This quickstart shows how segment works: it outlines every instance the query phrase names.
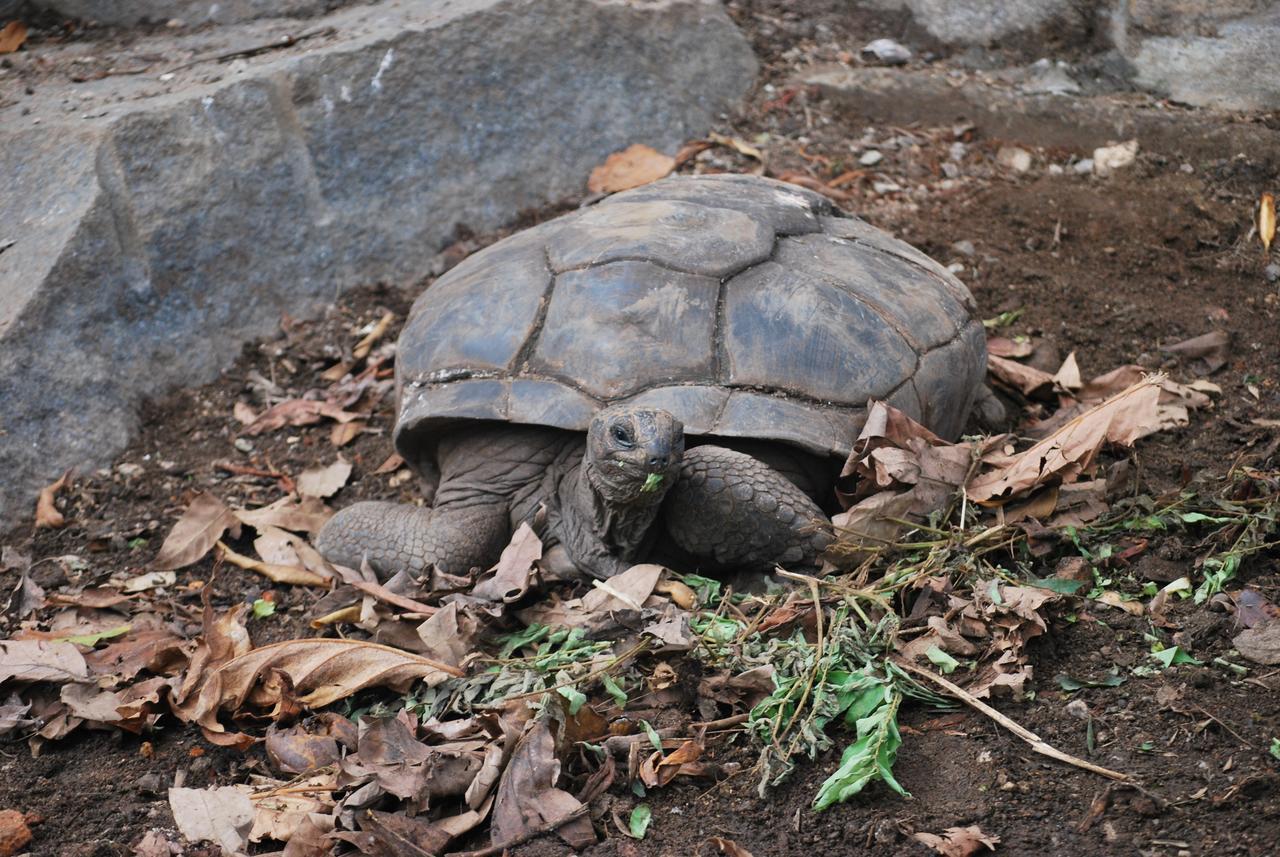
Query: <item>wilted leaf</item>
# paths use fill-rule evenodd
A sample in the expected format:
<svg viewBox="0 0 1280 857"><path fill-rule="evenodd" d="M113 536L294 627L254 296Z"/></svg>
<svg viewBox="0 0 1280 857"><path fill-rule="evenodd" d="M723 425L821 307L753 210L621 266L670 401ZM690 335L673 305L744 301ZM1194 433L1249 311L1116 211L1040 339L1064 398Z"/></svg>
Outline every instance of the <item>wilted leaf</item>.
<svg viewBox="0 0 1280 857"><path fill-rule="evenodd" d="M315 821L330 816L334 803L331 793L337 788L336 772L327 772L309 778L278 784L284 788L272 788L251 794L254 811L254 819L248 837L253 842L269 839L284 842L292 842L297 832L308 820ZM248 792L249 786L238 786L241 791ZM332 828L331 820L327 827Z"/></svg>
<svg viewBox="0 0 1280 857"><path fill-rule="evenodd" d="M1001 336L994 336L987 339L987 351L989 355L994 355L1005 358L1020 358L1030 356L1034 351L1034 347L1029 339L1024 338L1012 339Z"/></svg>
<svg viewBox="0 0 1280 857"><path fill-rule="evenodd" d="M664 570L662 566L654 564L639 564L630 567L624 572L608 579L593 581L593 590L584 595L581 600L583 609L589 612L603 612L628 608L638 610L653 591Z"/></svg>
<svg viewBox="0 0 1280 857"><path fill-rule="evenodd" d="M159 570L175 570L196 562L212 549L226 531L230 530L233 537L239 537L240 523L232 512L218 499L207 492L196 496L163 543L152 565Z"/></svg>
<svg viewBox="0 0 1280 857"><path fill-rule="evenodd" d="M389 857L433 857L442 853L453 836L450 832L422 817L413 817L400 813L369 810L359 818L360 830L371 835L376 851L367 853L385 854Z"/></svg>
<svg viewBox="0 0 1280 857"><path fill-rule="evenodd" d="M22 21L12 20L0 32L0 54L15 52L25 43L28 33L28 28Z"/></svg>
<svg viewBox="0 0 1280 857"><path fill-rule="evenodd" d="M989 505L995 505L1055 481L1070 482L1089 471L1105 442L1129 445L1159 424L1157 407L1160 395L1159 376L1143 380L1071 420L1048 437L1013 458L1008 464L978 475L967 484L966 490L971 500Z"/></svg>
<svg viewBox="0 0 1280 857"><path fill-rule="evenodd" d="M243 425L249 425L253 423L258 419L258 415L249 404L242 401L236 401L233 406L233 417Z"/></svg>
<svg viewBox="0 0 1280 857"><path fill-rule="evenodd" d="M38 497L35 515L35 528L62 528L66 522L64 517L57 508L55 502L57 494L67 486L72 471L67 470L58 480L42 489Z"/></svg>
<svg viewBox="0 0 1280 857"><path fill-rule="evenodd" d="M67 642L50 642L42 640L0 640L0 685L9 680L62 682L87 680L88 669L83 656L74 644Z"/></svg>
<svg viewBox="0 0 1280 857"><path fill-rule="evenodd" d="M310 733L298 725L287 730L268 729L265 741L265 748L268 759L275 770L293 774L299 774L325 767L338 761L340 757L338 743L332 735Z"/></svg>
<svg viewBox="0 0 1280 857"><path fill-rule="evenodd" d="M247 702L262 708L282 703L281 688L268 686L262 681L275 673L286 675L299 704L312 708L319 708L369 687L387 687L403 693L414 680L421 680L431 687L450 675L461 676L462 672L447 664L385 646L358 640L330 639L297 639L264 646L230 660L208 674L194 696L174 710L182 720L197 722L214 733L224 731L215 717L220 709L238 710Z"/></svg>
<svg viewBox="0 0 1280 857"><path fill-rule="evenodd" d="M988 357L988 370L997 381L1029 398L1047 394L1052 391L1055 381L1055 376L1038 368L1011 360L989 352Z"/></svg>
<svg viewBox="0 0 1280 857"><path fill-rule="evenodd" d="M268 506L250 510L237 509L233 510L236 517L243 523L255 528L260 534L265 535L268 529L274 527L297 532L306 532L315 536L334 513L321 499L306 497L296 500L291 497L284 497ZM264 554L263 558L269 561L275 561Z"/></svg>
<svg viewBox="0 0 1280 857"><path fill-rule="evenodd" d="M1211 374L1226 365L1230 356L1230 336L1226 331L1215 330L1168 346L1162 346L1161 350L1167 353L1175 354L1193 361L1192 367L1201 374Z"/></svg>
<svg viewBox="0 0 1280 857"><path fill-rule="evenodd" d="M96 675L112 675L123 681L131 679L144 669L158 675L174 672L188 660L184 650L187 642L166 628L137 631L130 636L84 656L90 670Z"/></svg>
<svg viewBox="0 0 1280 857"><path fill-rule="evenodd" d="M326 417L343 423L363 418L363 414L346 411L338 404L326 401L306 399L294 399L277 404L259 416L257 420L245 428L244 433L252 437L268 431L274 431L287 425L299 427L318 423Z"/></svg>
<svg viewBox="0 0 1280 857"><path fill-rule="evenodd" d="M1146 611L1141 602L1134 600L1127 600L1118 592L1111 590L1107 590L1100 593L1096 600L1104 604L1123 610L1131 615L1140 616Z"/></svg>
<svg viewBox="0 0 1280 857"><path fill-rule="evenodd" d="M510 603L519 600L529 589L535 570L535 565L542 556L543 544L527 522L522 522L503 551L491 575L481 579L472 590L472 596L486 600Z"/></svg>
<svg viewBox="0 0 1280 857"><path fill-rule="evenodd" d="M713 131L707 134L707 139L711 142L734 150L741 154L759 161L764 162L764 155L758 148L737 137L726 136Z"/></svg>
<svg viewBox="0 0 1280 857"><path fill-rule="evenodd" d="M643 144L634 144L626 149L609 155L605 162L593 170L588 181L588 190L593 193L612 193L637 187L653 182L669 174L675 168L675 159Z"/></svg>
<svg viewBox="0 0 1280 857"><path fill-rule="evenodd" d="M332 577L297 566L286 566L267 563L244 556L232 550L222 543L218 542L222 557L228 562L241 568L261 574L276 583L295 585L327 587L334 581Z"/></svg>
<svg viewBox="0 0 1280 857"><path fill-rule="evenodd" d="M352 471L352 465L340 456L335 462L327 466L304 471L296 480L298 493L304 497L321 498L330 497L346 485Z"/></svg>
<svg viewBox="0 0 1280 857"><path fill-rule="evenodd" d="M367 423L361 419L344 423L335 423L330 433L331 444L336 448L340 448L350 443L366 429Z"/></svg>
<svg viewBox="0 0 1280 857"><path fill-rule="evenodd" d="M426 648L426 654L452 666L459 666L464 658L475 650L477 636L480 630L478 621L457 602L451 602L417 627L417 633Z"/></svg>
<svg viewBox="0 0 1280 857"><path fill-rule="evenodd" d="M545 722L536 721L517 744L497 789L491 825L491 838L495 845L516 840L532 831L566 818L582 810L582 804L571 795L555 786L560 774L560 764L555 755L555 741ZM590 820L581 816L556 830L569 846L581 850L597 840Z"/></svg>
<svg viewBox="0 0 1280 857"><path fill-rule="evenodd" d="M956 827L946 829L942 835L921 832L914 834L914 839L932 848L944 857L971 857L981 850L988 849L994 851L1000 842L1000 837L983 833L977 825L962 828Z"/></svg>
<svg viewBox="0 0 1280 857"><path fill-rule="evenodd" d="M1256 663L1267 665L1280 664L1280 620L1273 620L1245 630L1232 639L1232 643L1242 656Z"/></svg>
<svg viewBox="0 0 1280 857"><path fill-rule="evenodd" d="M170 807L177 827L184 837L192 842L215 842L228 854L244 853L254 818L253 804L245 793L233 786L207 789L171 788L168 794Z"/></svg>

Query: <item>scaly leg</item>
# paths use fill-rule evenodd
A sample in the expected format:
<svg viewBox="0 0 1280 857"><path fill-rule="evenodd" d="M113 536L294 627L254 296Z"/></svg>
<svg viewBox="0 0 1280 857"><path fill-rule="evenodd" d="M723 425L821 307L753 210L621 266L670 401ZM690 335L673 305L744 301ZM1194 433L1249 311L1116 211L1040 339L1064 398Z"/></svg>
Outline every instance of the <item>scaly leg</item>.
<svg viewBox="0 0 1280 857"><path fill-rule="evenodd" d="M721 447L706 445L687 449L676 484L671 489L663 513L668 534L680 548L716 567L771 571L776 565L794 569L816 569L819 556L833 540L831 523L816 503L787 478L749 455Z"/></svg>
<svg viewBox="0 0 1280 857"><path fill-rule="evenodd" d="M361 502L341 510L325 524L317 539L317 546L323 556L331 562L358 569L365 558L380 578L385 579L405 569L417 574L430 566L446 574L464 575L474 568L486 568L496 562L511 534L507 503L503 502L452 504L431 508L385 502Z"/></svg>

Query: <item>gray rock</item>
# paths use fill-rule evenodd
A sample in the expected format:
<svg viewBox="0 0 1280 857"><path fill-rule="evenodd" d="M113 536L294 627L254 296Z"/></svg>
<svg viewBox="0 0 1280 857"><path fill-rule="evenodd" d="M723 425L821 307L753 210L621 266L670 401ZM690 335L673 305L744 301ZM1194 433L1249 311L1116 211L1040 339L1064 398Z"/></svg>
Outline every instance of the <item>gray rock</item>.
<svg viewBox="0 0 1280 857"><path fill-rule="evenodd" d="M1215 36L1183 35L1146 38L1129 58L1136 71L1136 83L1186 104L1235 110L1280 110L1280 79L1275 72L1275 57L1280 38L1280 8L1269 13L1220 24Z"/></svg>
<svg viewBox="0 0 1280 857"><path fill-rule="evenodd" d="M1034 31L1055 20L1075 15L1074 4L1067 0L1005 0L995 3L984 0L903 0L904 4L912 11L917 22L936 38L950 44L964 44L985 45L1016 33Z"/></svg>
<svg viewBox="0 0 1280 857"><path fill-rule="evenodd" d="M68 17L105 24L129 26L142 22L161 23L176 19L187 25L196 25L209 22L230 23L261 18L310 16L322 13L333 4L323 0L126 0L35 0L32 5L38 8L57 12Z"/></svg>
<svg viewBox="0 0 1280 857"><path fill-rule="evenodd" d="M1272 262L1265 266L1264 271L1264 277L1268 283L1275 283L1280 281L1280 264Z"/></svg>
<svg viewBox="0 0 1280 857"><path fill-rule="evenodd" d="M402 0L339 11L308 25L334 28L330 38L227 66L208 65L158 77L159 72L90 82L73 91L49 84L33 97L0 110L0 241L0 281L0 520L14 522L29 515L35 491L69 466L94 469L122 450L137 427L139 400L212 378L239 353L242 343L275 330L282 315L313 316L343 290L362 283L415 284L461 225L477 231L495 229L525 210L583 193L588 172L612 152L640 142L670 153L739 101L757 69L749 45L716 2L684 0L632 5L599 0L468 0L447 6L428 0ZM273 31L259 23L214 28L233 46L262 44ZM62 104L83 92L74 116ZM136 51L162 50L140 37Z"/></svg>
<svg viewBox="0 0 1280 857"><path fill-rule="evenodd" d="M1038 94L1070 95L1081 93L1081 87L1072 76L1067 65L1060 61L1054 62L1047 59L1042 59L1033 64L1029 69L1025 80L1019 86L1025 93Z"/></svg>

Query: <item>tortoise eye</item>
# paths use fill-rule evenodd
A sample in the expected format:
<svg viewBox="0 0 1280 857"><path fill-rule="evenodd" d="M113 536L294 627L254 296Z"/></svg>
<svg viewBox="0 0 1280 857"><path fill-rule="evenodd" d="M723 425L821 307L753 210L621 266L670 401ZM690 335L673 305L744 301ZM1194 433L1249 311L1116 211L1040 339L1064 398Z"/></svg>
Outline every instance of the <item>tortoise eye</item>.
<svg viewBox="0 0 1280 857"><path fill-rule="evenodd" d="M614 441L623 449L630 449L635 446L627 429L622 424L615 424L612 429L612 436Z"/></svg>

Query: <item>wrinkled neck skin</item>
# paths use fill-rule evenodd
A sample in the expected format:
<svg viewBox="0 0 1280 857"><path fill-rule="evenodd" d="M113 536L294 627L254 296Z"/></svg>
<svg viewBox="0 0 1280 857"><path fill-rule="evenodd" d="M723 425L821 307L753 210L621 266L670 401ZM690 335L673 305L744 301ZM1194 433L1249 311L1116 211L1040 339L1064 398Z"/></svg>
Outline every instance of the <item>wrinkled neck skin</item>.
<svg viewBox="0 0 1280 857"><path fill-rule="evenodd" d="M661 489L646 492L629 483L620 485L612 482L587 452L579 465L575 467L560 481L558 495L561 518L560 537L575 565L582 571L599 578L611 577L629 568L644 546L672 479L664 479Z"/></svg>

